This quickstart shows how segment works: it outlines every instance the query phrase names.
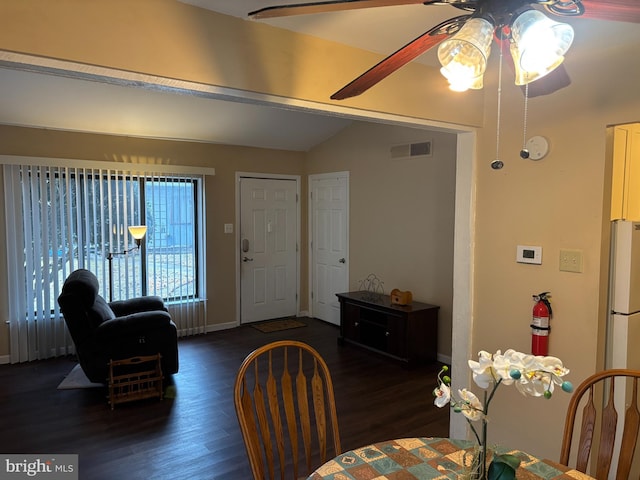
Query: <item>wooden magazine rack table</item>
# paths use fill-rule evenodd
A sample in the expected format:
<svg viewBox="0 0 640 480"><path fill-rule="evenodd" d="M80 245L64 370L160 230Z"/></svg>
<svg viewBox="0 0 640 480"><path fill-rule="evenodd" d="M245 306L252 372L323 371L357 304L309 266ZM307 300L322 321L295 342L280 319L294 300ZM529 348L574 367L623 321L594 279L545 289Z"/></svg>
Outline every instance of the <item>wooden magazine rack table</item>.
<svg viewBox="0 0 640 480"><path fill-rule="evenodd" d="M161 400L163 396L163 376L161 366L161 354L134 357L120 360L113 360L109 362L108 394L109 403L112 410L116 404L138 400L157 397Z"/></svg>

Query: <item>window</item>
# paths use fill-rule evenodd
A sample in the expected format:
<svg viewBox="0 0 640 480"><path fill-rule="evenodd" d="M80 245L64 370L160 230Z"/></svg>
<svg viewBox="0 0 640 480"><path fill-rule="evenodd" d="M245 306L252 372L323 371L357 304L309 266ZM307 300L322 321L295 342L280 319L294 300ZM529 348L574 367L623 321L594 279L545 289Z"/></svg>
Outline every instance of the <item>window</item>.
<svg viewBox="0 0 640 480"><path fill-rule="evenodd" d="M68 353L70 343L56 302L66 277L77 268L89 268L100 280L100 294L108 300L119 300L145 295L158 295L165 299L181 334L203 332L204 315L198 308L204 288L201 261L204 256L202 236L203 177L186 174L168 174L132 173L116 170L21 165L13 166L5 165L5 199L8 226L8 244L15 252L14 267L10 268L9 283L15 291L11 296L18 308L11 307L12 347L14 333L26 335L29 348L28 359ZM147 234L138 248L128 232L129 225L147 225ZM61 330L65 332L65 340L60 342Z"/></svg>
<svg viewBox="0 0 640 480"><path fill-rule="evenodd" d="M191 178L166 177L157 179L140 178L111 180L118 191L130 192L131 202L126 202L124 197L120 203L126 206L120 213L121 218L130 218L128 224L115 224L111 227L115 242L112 250L113 298L118 299L150 294L162 296L166 301L174 302L199 296L200 289L198 283L198 234L196 226L198 180ZM147 232L137 256L133 247L126 226L142 223L147 226ZM144 222L139 221L142 209L140 205L144 205ZM133 204L135 208L127 213L127 206ZM114 205L113 211L119 207Z"/></svg>
<svg viewBox="0 0 640 480"><path fill-rule="evenodd" d="M145 197L148 232L149 239L147 245L149 272L147 290L172 301L199 295L199 286L197 282L197 238L195 225L197 184L191 180L165 179L145 182ZM167 270L174 273L170 275L165 274Z"/></svg>

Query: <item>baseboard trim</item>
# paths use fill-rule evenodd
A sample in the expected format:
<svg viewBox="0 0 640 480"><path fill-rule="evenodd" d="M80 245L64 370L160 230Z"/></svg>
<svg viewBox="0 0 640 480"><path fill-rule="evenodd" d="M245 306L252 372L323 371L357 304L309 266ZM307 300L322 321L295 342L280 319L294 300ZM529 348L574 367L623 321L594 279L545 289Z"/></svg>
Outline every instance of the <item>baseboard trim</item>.
<svg viewBox="0 0 640 480"><path fill-rule="evenodd" d="M205 329L205 333L209 333L213 332L218 331L234 328L238 326L237 322L225 322L227 323L212 324L208 324Z"/></svg>
<svg viewBox="0 0 640 480"><path fill-rule="evenodd" d="M0 357L0 364L9 364L10 362L10 356L8 355L3 355L1 356Z"/></svg>

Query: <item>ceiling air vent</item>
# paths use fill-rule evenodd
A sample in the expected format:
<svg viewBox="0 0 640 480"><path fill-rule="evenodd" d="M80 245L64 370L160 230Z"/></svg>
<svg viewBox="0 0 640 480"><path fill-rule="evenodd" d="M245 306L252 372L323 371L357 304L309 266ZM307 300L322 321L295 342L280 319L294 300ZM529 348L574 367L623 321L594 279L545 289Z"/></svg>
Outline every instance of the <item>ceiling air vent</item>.
<svg viewBox="0 0 640 480"><path fill-rule="evenodd" d="M427 157L432 155L432 141L427 141L425 142L415 143L392 146L390 150L392 160L393 159L403 159L417 157Z"/></svg>

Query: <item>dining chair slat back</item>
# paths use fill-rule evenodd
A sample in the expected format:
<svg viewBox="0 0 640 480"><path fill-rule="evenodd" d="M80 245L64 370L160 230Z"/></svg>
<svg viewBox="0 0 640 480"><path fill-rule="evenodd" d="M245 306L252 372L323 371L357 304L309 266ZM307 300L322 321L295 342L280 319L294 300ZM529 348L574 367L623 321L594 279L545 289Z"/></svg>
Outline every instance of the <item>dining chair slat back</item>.
<svg viewBox="0 0 640 480"><path fill-rule="evenodd" d="M294 479L311 474L313 469L340 454L341 450L333 386L329 370L324 360L316 350L302 342L285 340L270 343L255 350L246 357L240 367L235 380L234 393L235 408L250 464L254 480L273 479Z"/></svg>
<svg viewBox="0 0 640 480"><path fill-rule="evenodd" d="M640 407L638 403L640 370L620 369L612 369L596 373L584 380L576 389L570 401L566 417L560 459L561 464L569 466L572 461L571 452L572 446L576 448L575 461L575 468L586 474L591 462L596 470L593 474L597 479L607 479L611 469L615 466L616 480L629 480L632 469L640 471L640 459L635 459L634 453L636 449L640 432ZM575 423L582 406L579 439L576 445L572 445ZM640 478L640 474L632 478ZM618 430L621 424L622 431Z"/></svg>

